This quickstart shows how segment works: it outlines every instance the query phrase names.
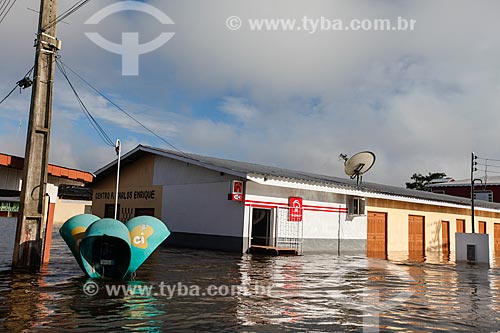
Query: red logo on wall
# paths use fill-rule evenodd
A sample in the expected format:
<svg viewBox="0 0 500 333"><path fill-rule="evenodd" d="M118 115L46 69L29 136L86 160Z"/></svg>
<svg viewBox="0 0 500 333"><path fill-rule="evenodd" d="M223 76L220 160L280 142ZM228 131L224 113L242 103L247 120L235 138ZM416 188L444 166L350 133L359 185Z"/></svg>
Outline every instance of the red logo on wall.
<svg viewBox="0 0 500 333"><path fill-rule="evenodd" d="M300 222L302 221L303 209L303 199L299 197L290 197L289 200L289 221L294 222Z"/></svg>
<svg viewBox="0 0 500 333"><path fill-rule="evenodd" d="M232 182L231 191L231 195L230 193L229 199L233 201L243 201L243 181L236 181L236 180Z"/></svg>

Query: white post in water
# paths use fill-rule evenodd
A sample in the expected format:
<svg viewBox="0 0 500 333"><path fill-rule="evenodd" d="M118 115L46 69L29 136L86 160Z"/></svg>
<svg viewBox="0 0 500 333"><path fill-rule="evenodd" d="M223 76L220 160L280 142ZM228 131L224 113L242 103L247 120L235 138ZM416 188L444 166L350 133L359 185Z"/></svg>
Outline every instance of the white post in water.
<svg viewBox="0 0 500 333"><path fill-rule="evenodd" d="M116 221L118 214L118 202L119 188L120 172L121 152L121 144L119 139L117 139L115 146L116 152L118 157L117 164L117 173L116 186L115 199L115 203L114 218Z"/></svg>

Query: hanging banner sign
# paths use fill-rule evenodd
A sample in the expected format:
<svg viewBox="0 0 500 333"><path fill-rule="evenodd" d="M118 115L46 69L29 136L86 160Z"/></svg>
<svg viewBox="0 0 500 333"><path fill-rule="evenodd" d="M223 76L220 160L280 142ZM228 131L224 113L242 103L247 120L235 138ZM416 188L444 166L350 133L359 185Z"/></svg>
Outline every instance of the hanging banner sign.
<svg viewBox="0 0 500 333"><path fill-rule="evenodd" d="M303 199L299 197L290 197L289 200L289 221L292 222L300 222L302 221L303 209Z"/></svg>
<svg viewBox="0 0 500 333"><path fill-rule="evenodd" d="M0 212L19 212L19 202L0 202Z"/></svg>

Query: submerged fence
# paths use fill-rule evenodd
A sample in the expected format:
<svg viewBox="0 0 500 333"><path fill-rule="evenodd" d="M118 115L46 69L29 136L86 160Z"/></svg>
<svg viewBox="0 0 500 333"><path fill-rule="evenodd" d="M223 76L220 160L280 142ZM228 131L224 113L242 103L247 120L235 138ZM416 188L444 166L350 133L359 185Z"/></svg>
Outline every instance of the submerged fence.
<svg viewBox="0 0 500 333"><path fill-rule="evenodd" d="M292 207L288 208L283 208L279 207L276 212L276 246L278 247L289 248L297 250L298 254L303 254L303 231L302 208L296 208Z"/></svg>

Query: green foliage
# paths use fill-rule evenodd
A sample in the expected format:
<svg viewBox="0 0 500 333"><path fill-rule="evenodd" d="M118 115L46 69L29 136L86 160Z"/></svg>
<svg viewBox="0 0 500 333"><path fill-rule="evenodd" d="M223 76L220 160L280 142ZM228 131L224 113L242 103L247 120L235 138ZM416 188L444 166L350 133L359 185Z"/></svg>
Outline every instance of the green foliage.
<svg viewBox="0 0 500 333"><path fill-rule="evenodd" d="M431 190L425 186L430 183L432 180L445 178L447 174L440 172L436 172L438 173L430 173L427 175L423 175L419 173L414 173L410 179L414 181L412 182L407 182L406 184L406 188L411 189L413 189L425 191L429 191Z"/></svg>

